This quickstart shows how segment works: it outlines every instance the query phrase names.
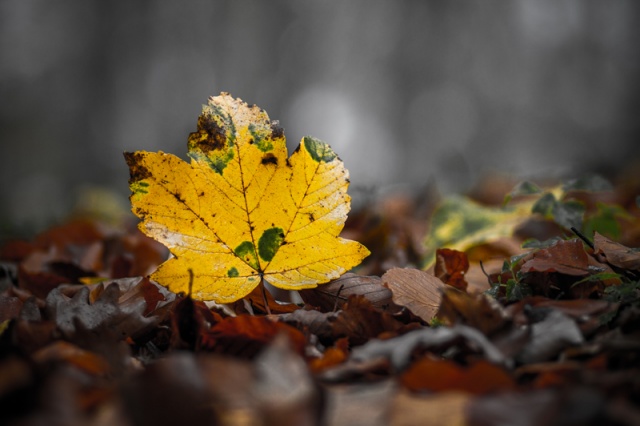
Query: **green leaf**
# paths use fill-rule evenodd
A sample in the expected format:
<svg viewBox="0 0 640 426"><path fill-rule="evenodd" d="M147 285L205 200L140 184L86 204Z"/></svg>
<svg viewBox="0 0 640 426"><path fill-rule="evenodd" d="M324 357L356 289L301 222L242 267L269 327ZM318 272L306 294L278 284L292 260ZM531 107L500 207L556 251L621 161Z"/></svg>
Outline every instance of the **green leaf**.
<svg viewBox="0 0 640 426"><path fill-rule="evenodd" d="M499 208L483 206L466 197L455 195L444 199L434 212L432 216L430 230L425 240L426 254L423 260L423 268L428 268L434 263L436 249L447 248L463 251L471 247L501 238L511 236L516 227L521 224L530 217L531 203L519 203L514 206Z"/></svg>

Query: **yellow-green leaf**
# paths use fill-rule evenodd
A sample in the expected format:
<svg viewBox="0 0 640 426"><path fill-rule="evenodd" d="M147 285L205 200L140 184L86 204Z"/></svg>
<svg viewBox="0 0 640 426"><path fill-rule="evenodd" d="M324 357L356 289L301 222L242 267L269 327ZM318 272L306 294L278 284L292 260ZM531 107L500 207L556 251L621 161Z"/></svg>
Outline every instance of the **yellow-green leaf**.
<svg viewBox="0 0 640 426"><path fill-rule="evenodd" d="M434 264L436 250L440 248L447 248L464 251L474 246L512 235L515 228L531 217L532 201L521 202L513 206L498 208L483 206L466 197L455 195L444 199L434 212L431 221L430 230L425 240L426 251L423 267L427 269Z"/></svg>
<svg viewBox="0 0 640 426"><path fill-rule="evenodd" d="M171 154L140 151L125 154L131 176L130 182L132 211L141 218L140 229L169 248L173 256L153 273L151 278L176 292L188 292L191 270L194 276L192 294L194 298L225 303L237 300L248 294L264 279L276 287L294 290L309 288L336 278L362 261L370 253L362 244L339 237L350 208L350 198L347 193L348 173L342 162L325 142L306 136L289 159L284 134L277 121L271 121L266 112L223 93L210 99L199 118L197 131L189 135L188 146L190 164Z"/></svg>

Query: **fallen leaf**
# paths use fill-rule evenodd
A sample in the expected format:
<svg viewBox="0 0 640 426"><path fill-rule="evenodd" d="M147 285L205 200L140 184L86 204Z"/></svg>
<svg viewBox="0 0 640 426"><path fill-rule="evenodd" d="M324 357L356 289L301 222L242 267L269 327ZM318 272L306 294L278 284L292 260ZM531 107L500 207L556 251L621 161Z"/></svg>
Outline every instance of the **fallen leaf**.
<svg viewBox="0 0 640 426"><path fill-rule="evenodd" d="M153 317L148 318L143 316L146 304L143 298L132 304L119 305L118 300L120 292L118 285L109 285L92 305L89 301L90 289L82 286L71 298L63 294L62 289L58 287L51 291L46 298L46 312L48 317L53 319L60 330L67 336L71 336L78 330L78 326L90 331L97 331L105 328L111 330L123 339L128 336L134 337L143 334L158 323L158 319Z"/></svg>
<svg viewBox="0 0 640 426"><path fill-rule="evenodd" d="M259 108L224 94L210 98L199 119L197 131L189 136L188 147L190 165L172 154L145 152L125 153L131 176L130 182L132 211L143 220L139 226L143 232L167 246L174 256L158 268L150 277L176 292L190 293L194 298L229 303L246 296L264 279L276 287L288 290L311 288L337 277L362 261L370 252L361 244L338 237L350 207L350 198L347 194L348 174L341 161L325 142L306 136L289 159L283 130ZM196 279L190 280L190 269Z"/></svg>
<svg viewBox="0 0 640 426"><path fill-rule="evenodd" d="M403 324L396 320L391 314L376 310L370 302L363 296L354 295L350 297L331 325L334 338L347 337L352 346L362 344L368 341L372 338L384 336L387 337L394 335L403 328Z"/></svg>
<svg viewBox="0 0 640 426"><path fill-rule="evenodd" d="M444 288L441 305L437 313L437 318L448 324L454 325L459 324L466 325L477 329L486 335L489 336L503 328L510 322L508 317L501 305L494 299L484 294L469 295L452 287Z"/></svg>
<svg viewBox="0 0 640 426"><path fill-rule="evenodd" d="M532 258L528 260L522 265L520 270L524 273L531 272L556 272L562 274L574 276L582 276L590 274L592 271L589 267L589 256L585 251L582 242L578 239L574 239L566 241L562 240L557 242L550 247L545 249L541 249L533 253Z"/></svg>
<svg viewBox="0 0 640 426"><path fill-rule="evenodd" d="M281 322L274 321L266 317L261 317L246 315L240 315L236 317L226 318L212 326L208 331L203 332L202 348L244 358L252 358L271 342L277 335L282 333L288 336L295 351L302 354L306 343L304 335L298 330Z"/></svg>
<svg viewBox="0 0 640 426"><path fill-rule="evenodd" d="M504 237L510 237L518 226L522 225L531 215L531 209L533 202L528 201L516 203L512 206L499 208L483 206L466 197L456 195L447 197L441 202L433 213L429 232L425 238L426 253L424 259L424 269L428 269L435 261L436 249L447 248L463 251L474 246Z"/></svg>
<svg viewBox="0 0 640 426"><path fill-rule="evenodd" d="M381 278L376 276L361 276L351 273L347 273L337 279L333 280L328 283L313 289L307 289L299 291L300 295L305 302L326 312L341 308L351 295L361 295L367 298L375 307L384 311L396 312L400 308L392 302L392 292L387 288L383 286L383 282Z"/></svg>
<svg viewBox="0 0 640 426"><path fill-rule="evenodd" d="M440 280L427 272L416 269L405 268L407 269L394 268L386 272L382 277L383 284L392 291L394 303L408 308L416 315L428 322L435 316L439 308L445 284Z"/></svg>
<svg viewBox="0 0 640 426"><path fill-rule="evenodd" d="M468 284L465 279L465 275L469 268L469 261L465 253L455 250L443 248L436 251L436 259L434 273L441 281L460 290L465 291L467 288Z"/></svg>
<svg viewBox="0 0 640 426"><path fill-rule="evenodd" d="M604 256L607 262L613 266L624 269L634 271L640 271L640 252L636 249L632 249L611 240L596 232L594 236L594 252Z"/></svg>

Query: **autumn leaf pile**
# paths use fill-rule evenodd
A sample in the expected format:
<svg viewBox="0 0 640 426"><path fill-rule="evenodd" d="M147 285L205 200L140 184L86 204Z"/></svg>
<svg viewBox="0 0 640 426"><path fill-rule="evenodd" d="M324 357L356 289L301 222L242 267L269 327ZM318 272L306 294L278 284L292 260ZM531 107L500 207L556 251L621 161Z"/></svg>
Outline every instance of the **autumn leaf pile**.
<svg viewBox="0 0 640 426"><path fill-rule="evenodd" d="M189 139L190 164L166 153L127 153L131 171L132 207L142 222L110 225L90 217L74 218L27 241L11 241L0 248L0 424L171 425L175 424L338 425L480 424L565 425L638 424L640 420L640 259L639 180L628 176L609 187L599 178L566 182L563 186L519 184L505 177L481 183L468 196L441 196L431 192L411 197L396 195L377 200L346 218L348 174L328 144L305 137L297 151L288 158L282 131L259 109L224 95L206 105L197 130ZM287 291L262 293L263 279L281 290L298 290L293 300L284 301ZM236 113L225 115L221 102Z"/></svg>

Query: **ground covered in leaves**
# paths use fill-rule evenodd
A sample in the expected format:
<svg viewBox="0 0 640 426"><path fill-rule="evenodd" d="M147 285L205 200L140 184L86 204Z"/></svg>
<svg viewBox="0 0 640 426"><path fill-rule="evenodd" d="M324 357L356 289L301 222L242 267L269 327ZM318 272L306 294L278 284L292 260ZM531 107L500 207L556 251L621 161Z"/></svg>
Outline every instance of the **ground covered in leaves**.
<svg viewBox="0 0 640 426"><path fill-rule="evenodd" d="M29 240L7 242L0 251L0 424L123 425L224 424L261 425L349 425L472 424L563 425L640 424L640 251L640 213L637 182L617 183L613 188L568 186L559 194L521 185L509 192L514 183L503 178L482 184L467 198L448 201L428 193L416 198L397 196L384 198L351 215L344 234L366 245L373 253L358 270L315 289L301 291L289 304L282 292L264 302L260 288L234 305L214 305L172 293L146 278L168 255L165 249L127 224L114 225L86 217L76 217ZM505 216L500 207L507 192L509 202L534 199L505 235L505 223L516 216ZM455 223L441 218L444 207L454 205L458 214L472 205L469 214ZM465 237L443 241L444 229Z"/></svg>

